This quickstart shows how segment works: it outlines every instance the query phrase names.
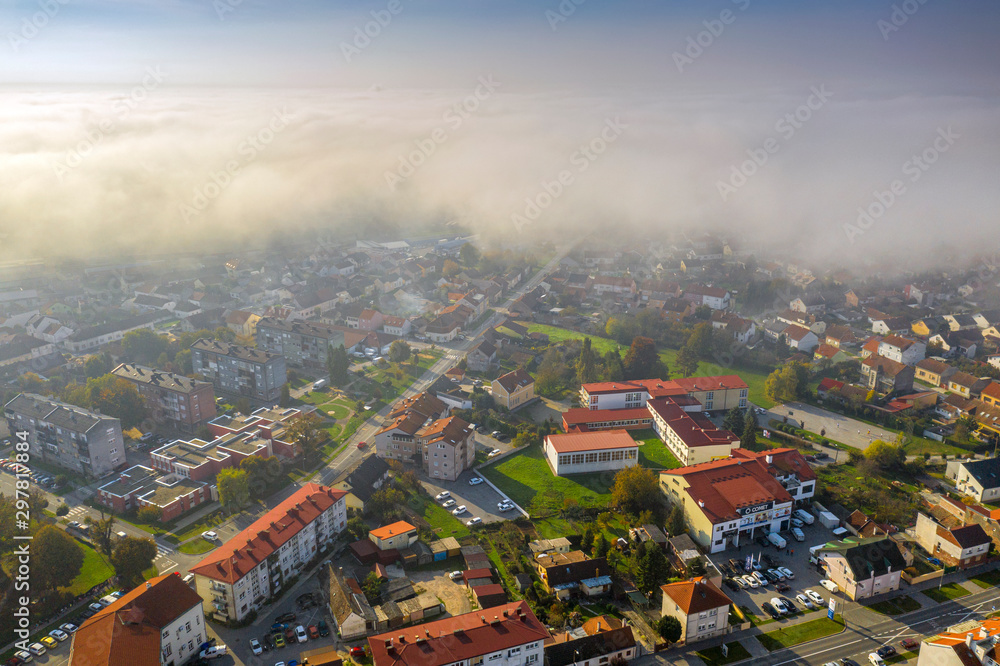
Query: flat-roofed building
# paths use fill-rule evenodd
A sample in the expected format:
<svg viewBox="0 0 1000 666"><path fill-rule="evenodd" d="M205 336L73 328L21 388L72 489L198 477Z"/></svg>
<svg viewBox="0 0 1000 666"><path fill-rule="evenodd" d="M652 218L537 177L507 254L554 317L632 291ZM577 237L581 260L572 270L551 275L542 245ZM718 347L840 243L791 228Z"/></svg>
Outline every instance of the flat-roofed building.
<svg viewBox="0 0 1000 666"><path fill-rule="evenodd" d="M625 430L606 430L595 432L576 432L564 434L555 434L546 436L543 445L543 452L554 475L562 476L571 474L615 470L636 466L638 459L638 445Z"/></svg>

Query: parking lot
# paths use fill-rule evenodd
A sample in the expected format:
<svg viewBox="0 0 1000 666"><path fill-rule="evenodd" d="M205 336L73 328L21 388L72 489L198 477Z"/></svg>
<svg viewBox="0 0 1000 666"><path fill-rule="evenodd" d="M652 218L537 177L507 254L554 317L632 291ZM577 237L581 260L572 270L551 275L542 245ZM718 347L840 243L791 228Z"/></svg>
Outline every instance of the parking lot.
<svg viewBox="0 0 1000 666"><path fill-rule="evenodd" d="M437 479L421 481L424 487L433 498L446 489L451 493L451 499L455 500L455 506L463 505L467 506L467 511L456 517L464 522L476 517L482 518L483 522L493 522L516 518L519 514L516 509L505 512L498 511L498 503L507 498L499 493L485 482L477 485L469 485L470 479L481 476L473 470L467 470L454 482L442 481Z"/></svg>
<svg viewBox="0 0 1000 666"><path fill-rule="evenodd" d="M815 564L809 564L809 547L826 543L834 539L832 532L817 521L813 524L801 527L806 539L801 542L794 541L789 533L781 534L787 540L787 548L780 551L773 546L765 548L755 543L713 555L712 560L726 574L730 558L743 563L750 554L755 558L765 554L773 561L775 566L786 567L793 572L794 578L783 581L790 589L779 592L776 584L772 582L757 588L733 589L727 585L725 590L737 606L746 607L754 614L766 619L768 615L762 605L775 597L784 597L792 602L797 612L824 611L832 593L820 585L820 580L824 578ZM803 594L807 589L815 591L823 599L821 604L813 602L816 608L809 609L796 599L796 595ZM772 568L765 559L764 568Z"/></svg>

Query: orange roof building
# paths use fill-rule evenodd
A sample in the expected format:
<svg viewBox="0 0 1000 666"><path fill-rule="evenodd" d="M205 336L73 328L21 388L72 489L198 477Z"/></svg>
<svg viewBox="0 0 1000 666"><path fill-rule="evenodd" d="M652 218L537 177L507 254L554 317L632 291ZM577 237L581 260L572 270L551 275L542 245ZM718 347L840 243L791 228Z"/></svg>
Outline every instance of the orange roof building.
<svg viewBox="0 0 1000 666"><path fill-rule="evenodd" d="M620 429L547 435L543 443L543 452L555 477L571 474L616 470L636 466L638 459L638 444L625 430Z"/></svg>

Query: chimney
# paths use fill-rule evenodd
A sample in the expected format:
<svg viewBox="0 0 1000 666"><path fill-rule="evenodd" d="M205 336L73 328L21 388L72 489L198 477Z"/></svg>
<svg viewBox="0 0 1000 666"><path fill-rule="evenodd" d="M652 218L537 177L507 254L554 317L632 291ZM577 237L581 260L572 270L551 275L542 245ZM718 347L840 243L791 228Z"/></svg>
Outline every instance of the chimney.
<svg viewBox="0 0 1000 666"><path fill-rule="evenodd" d="M151 589L151 583L147 581L145 584L146 588L147 589Z"/></svg>
<svg viewBox="0 0 1000 666"><path fill-rule="evenodd" d="M965 642L966 646L970 648L971 650L971 646L973 638L973 633L975 633L971 631L967 633Z"/></svg>
<svg viewBox="0 0 1000 666"><path fill-rule="evenodd" d="M766 463L769 464L773 464L773 455L769 454L765 456L766 460Z"/></svg>

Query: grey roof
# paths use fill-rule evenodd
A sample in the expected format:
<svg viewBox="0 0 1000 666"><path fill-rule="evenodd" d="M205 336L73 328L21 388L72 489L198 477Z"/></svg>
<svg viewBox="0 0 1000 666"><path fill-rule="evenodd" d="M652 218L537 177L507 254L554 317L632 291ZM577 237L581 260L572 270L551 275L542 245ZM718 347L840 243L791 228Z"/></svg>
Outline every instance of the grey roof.
<svg viewBox="0 0 1000 666"><path fill-rule="evenodd" d="M119 321L111 322L79 330L72 334L69 339L75 341L87 340L118 331L125 331L159 321L171 317L170 313L162 311L153 311L124 319Z"/></svg>
<svg viewBox="0 0 1000 666"><path fill-rule="evenodd" d="M258 363L265 363L279 356L278 354L232 343L225 343L217 340L201 338L193 343L191 348L206 352Z"/></svg>
<svg viewBox="0 0 1000 666"><path fill-rule="evenodd" d="M339 337L343 337L343 329L336 326L314 322L300 321L285 321L275 318L269 317L265 317L258 322L257 326L258 330L262 328L271 329L313 337L328 339L334 339Z"/></svg>
<svg viewBox="0 0 1000 666"><path fill-rule="evenodd" d="M187 394L212 384L191 379L184 376L139 365L126 363L118 366L112 372L115 376L138 383L165 389L174 392Z"/></svg>
<svg viewBox="0 0 1000 666"><path fill-rule="evenodd" d="M5 411L11 411L38 420L44 420L56 426L77 432L87 432L99 424L119 421L112 417L93 413L79 407L34 394L22 393L6 404Z"/></svg>
<svg viewBox="0 0 1000 666"><path fill-rule="evenodd" d="M346 478L351 487L351 492L363 502L367 502L375 490L374 484L385 476L390 469L386 461L375 455L370 455L361 462Z"/></svg>
<svg viewBox="0 0 1000 666"><path fill-rule="evenodd" d="M886 537L882 536L861 540L856 542L850 541L835 542L824 547L821 552L838 552L845 557L856 581L877 576L881 576L893 571L902 571L907 565L896 543Z"/></svg>
<svg viewBox="0 0 1000 666"><path fill-rule="evenodd" d="M985 488L993 488L1000 487L1000 457L965 462L961 464L967 472L980 484Z"/></svg>

